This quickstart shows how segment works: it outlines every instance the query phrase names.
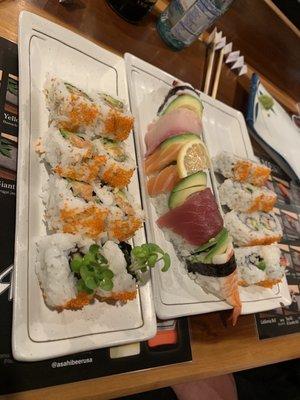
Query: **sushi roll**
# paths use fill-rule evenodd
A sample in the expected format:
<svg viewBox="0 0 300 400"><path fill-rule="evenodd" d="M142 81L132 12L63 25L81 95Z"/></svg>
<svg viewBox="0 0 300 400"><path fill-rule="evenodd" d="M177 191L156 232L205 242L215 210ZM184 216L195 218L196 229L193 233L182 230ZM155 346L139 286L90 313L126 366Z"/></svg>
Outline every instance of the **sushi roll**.
<svg viewBox="0 0 300 400"><path fill-rule="evenodd" d="M52 175L49 179L48 188L45 188L45 192L44 201L46 205L46 219L49 230L51 231L85 235L93 239L108 238L121 241L131 238L134 234L143 225L143 214L141 209L127 191L122 191L103 185L99 182L89 183L61 179L56 175Z"/></svg>
<svg viewBox="0 0 300 400"><path fill-rule="evenodd" d="M98 139L93 141L93 143L100 157L101 156L106 157L107 161L100 169L99 174L100 179L105 183L115 188L121 189L125 187L129 184L135 169L135 165L134 161L127 151L123 143L113 141L104 139Z"/></svg>
<svg viewBox="0 0 300 400"><path fill-rule="evenodd" d="M239 248L235 249L235 256L237 267L239 281L239 285L243 286L256 285L270 288L281 281L284 275L284 269L280 263L280 249L275 245L269 245L267 246L258 246Z"/></svg>
<svg viewBox="0 0 300 400"><path fill-rule="evenodd" d="M100 167L106 163L108 156L104 154L97 154L94 144L82 135L62 129L57 129L53 124L43 136L40 139L36 147L37 151L46 162L48 162L55 173L62 177L85 182L90 182L96 179L99 174Z"/></svg>
<svg viewBox="0 0 300 400"><path fill-rule="evenodd" d="M193 254L185 258L186 267L190 277L194 282L202 287L205 292L213 294L221 299L225 299L233 308L232 321L234 326L241 311L241 303L238 288L238 277L236 269L236 263L234 258L232 240L227 230L224 227L217 235L206 243L195 250Z"/></svg>
<svg viewBox="0 0 300 400"><path fill-rule="evenodd" d="M54 123L58 128L73 132L77 131L86 134L88 138L97 137L101 136L120 141L127 139L133 126L133 119L132 115L128 113L123 102L105 93L96 93L90 96L78 88L69 83L54 77L49 77L46 82L44 87L44 91L46 99L46 104L50 114L49 119L50 123Z"/></svg>
<svg viewBox="0 0 300 400"><path fill-rule="evenodd" d="M270 176L271 169L265 166L255 163L252 161L240 158L235 155L225 151L223 151L216 156L213 160L214 170L219 173L220 173L226 178L230 178L236 181L244 183L249 183L256 186L261 186L265 185Z"/></svg>
<svg viewBox="0 0 300 400"><path fill-rule="evenodd" d="M108 94L99 92L94 95L94 98L100 110L100 116L96 127L95 136L100 136L105 137L112 140L119 141L123 141L127 139L133 127L134 118L127 110L124 103L120 100Z"/></svg>
<svg viewBox="0 0 300 400"><path fill-rule="evenodd" d="M108 241L103 245L78 235L58 233L41 238L37 244L38 250L38 257L36 265L36 272L46 305L51 309L61 311L65 309L78 310L93 302L95 298L104 301L122 301L133 300L136 296L136 280L127 270L127 263L124 254L116 243Z"/></svg>
<svg viewBox="0 0 300 400"><path fill-rule="evenodd" d="M220 200L222 205L226 205L232 210L250 213L257 211L262 211L267 212L271 211L275 204L277 198L276 194L272 191L266 188L260 188L248 183L244 183L236 182L230 179L226 179L219 187L219 192Z"/></svg>
<svg viewBox="0 0 300 400"><path fill-rule="evenodd" d="M49 231L86 235L91 238L98 239L105 234L106 226L106 219L109 212L108 208L101 203L93 200L91 190L88 184L75 182L73 187L72 183L60 178L56 175L51 175L47 186L44 190L44 202L46 206L46 210L45 215ZM85 199L81 197L76 197L76 190L85 193Z"/></svg>
<svg viewBox="0 0 300 400"><path fill-rule="evenodd" d="M225 215L224 220L225 227L227 228L234 240L234 243L239 246L249 246L269 244L279 241L282 236L282 229L279 221L274 212L266 213L262 212L246 213L231 211Z"/></svg>
<svg viewBox="0 0 300 400"><path fill-rule="evenodd" d="M91 138L98 123L99 118L101 114L101 110L91 97L81 90L69 83L55 77L48 77L44 86L44 92L46 100L46 105L49 111L49 122L55 124L58 128L73 132L80 132L85 133Z"/></svg>
<svg viewBox="0 0 300 400"><path fill-rule="evenodd" d="M73 273L70 267L70 255L79 249L85 251L87 246L93 242L76 235L59 233L43 237L37 242L38 256L36 264L36 272L46 305L51 309L55 309L58 311L65 309L73 309L71 310L81 309L92 301L92 297L87 293L79 293L77 286L78 280Z"/></svg>

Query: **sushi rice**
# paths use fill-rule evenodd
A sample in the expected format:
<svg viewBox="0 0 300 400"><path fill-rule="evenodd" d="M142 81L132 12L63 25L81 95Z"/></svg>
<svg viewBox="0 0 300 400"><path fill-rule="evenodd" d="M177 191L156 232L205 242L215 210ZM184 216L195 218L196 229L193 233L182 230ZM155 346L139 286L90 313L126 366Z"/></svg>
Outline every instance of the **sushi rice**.
<svg viewBox="0 0 300 400"><path fill-rule="evenodd" d="M260 211L268 212L272 210L276 201L277 197L275 193L269 189L264 187L262 188L257 187L248 183L244 183L236 182L230 179L226 179L219 187L219 191L220 201L222 205L226 205L232 210L251 213L251 212Z"/></svg>

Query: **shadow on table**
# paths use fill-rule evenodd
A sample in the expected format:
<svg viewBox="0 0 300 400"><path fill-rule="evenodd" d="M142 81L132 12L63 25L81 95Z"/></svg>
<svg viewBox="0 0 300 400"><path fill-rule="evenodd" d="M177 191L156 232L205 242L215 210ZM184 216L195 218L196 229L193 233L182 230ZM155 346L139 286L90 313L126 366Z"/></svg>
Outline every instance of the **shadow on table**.
<svg viewBox="0 0 300 400"><path fill-rule="evenodd" d="M235 380L237 387L239 400L300 400L300 360L294 360L286 362L239 372L234 374ZM173 390L170 387L128 396L114 400L178 400ZM203 399L200 395L194 400L222 400L221 398L215 399Z"/></svg>

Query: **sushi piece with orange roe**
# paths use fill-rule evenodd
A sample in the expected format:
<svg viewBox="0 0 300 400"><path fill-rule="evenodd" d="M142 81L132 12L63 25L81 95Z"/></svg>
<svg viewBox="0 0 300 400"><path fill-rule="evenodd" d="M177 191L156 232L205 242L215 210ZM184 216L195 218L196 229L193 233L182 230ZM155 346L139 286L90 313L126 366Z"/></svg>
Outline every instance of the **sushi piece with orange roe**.
<svg viewBox="0 0 300 400"><path fill-rule="evenodd" d="M57 175L51 175L48 184L48 189L44 194L44 200L46 207L45 215L48 228L50 231L85 235L90 238L98 239L105 235L106 229L106 222L109 211L101 202L97 202L97 197L92 195L88 201L87 199L91 190L89 187L82 188L75 182L73 186L72 183L64 179L60 179Z"/></svg>
<svg viewBox="0 0 300 400"><path fill-rule="evenodd" d="M50 114L49 118L50 122L55 124L58 128L72 132L80 132L84 134L89 138L100 137L106 137L118 141L122 141L127 139L132 129L134 120L132 116L126 109L125 104L114 96L104 93L94 93L89 95L82 90L67 82L55 77L48 77L45 84L44 89L46 100L46 104Z"/></svg>
<svg viewBox="0 0 300 400"><path fill-rule="evenodd" d="M250 160L243 159L225 151L223 151L216 156L213 160L213 163L215 171L220 173L226 178L230 178L236 181L244 183L249 183L256 186L260 187L265 185L270 176L271 171L269 167L256 163Z"/></svg>
<svg viewBox="0 0 300 400"><path fill-rule="evenodd" d="M130 182L133 175L135 169L135 165L134 161L127 150L124 144L119 142L110 141L105 139L98 139L93 141L93 143L96 149L98 154L107 157L106 163L100 169L99 173L99 177L104 183L113 187L121 189L127 186Z"/></svg>

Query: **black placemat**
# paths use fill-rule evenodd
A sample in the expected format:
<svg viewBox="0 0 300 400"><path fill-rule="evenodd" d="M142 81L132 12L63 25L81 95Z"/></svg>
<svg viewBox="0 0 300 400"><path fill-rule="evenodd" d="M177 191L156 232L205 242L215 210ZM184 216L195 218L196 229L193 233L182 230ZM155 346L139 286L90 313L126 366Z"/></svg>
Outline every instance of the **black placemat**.
<svg viewBox="0 0 300 400"><path fill-rule="evenodd" d="M283 232L283 238L280 244L281 254L284 259L286 267L286 275L292 299L291 305L255 314L258 335L260 339L266 339L278 336L300 332L300 186L292 181L277 165L261 157L262 162L271 168L272 172L272 177L268 183L268 187L276 192L277 196L277 202L275 206L275 212L282 224Z"/></svg>

